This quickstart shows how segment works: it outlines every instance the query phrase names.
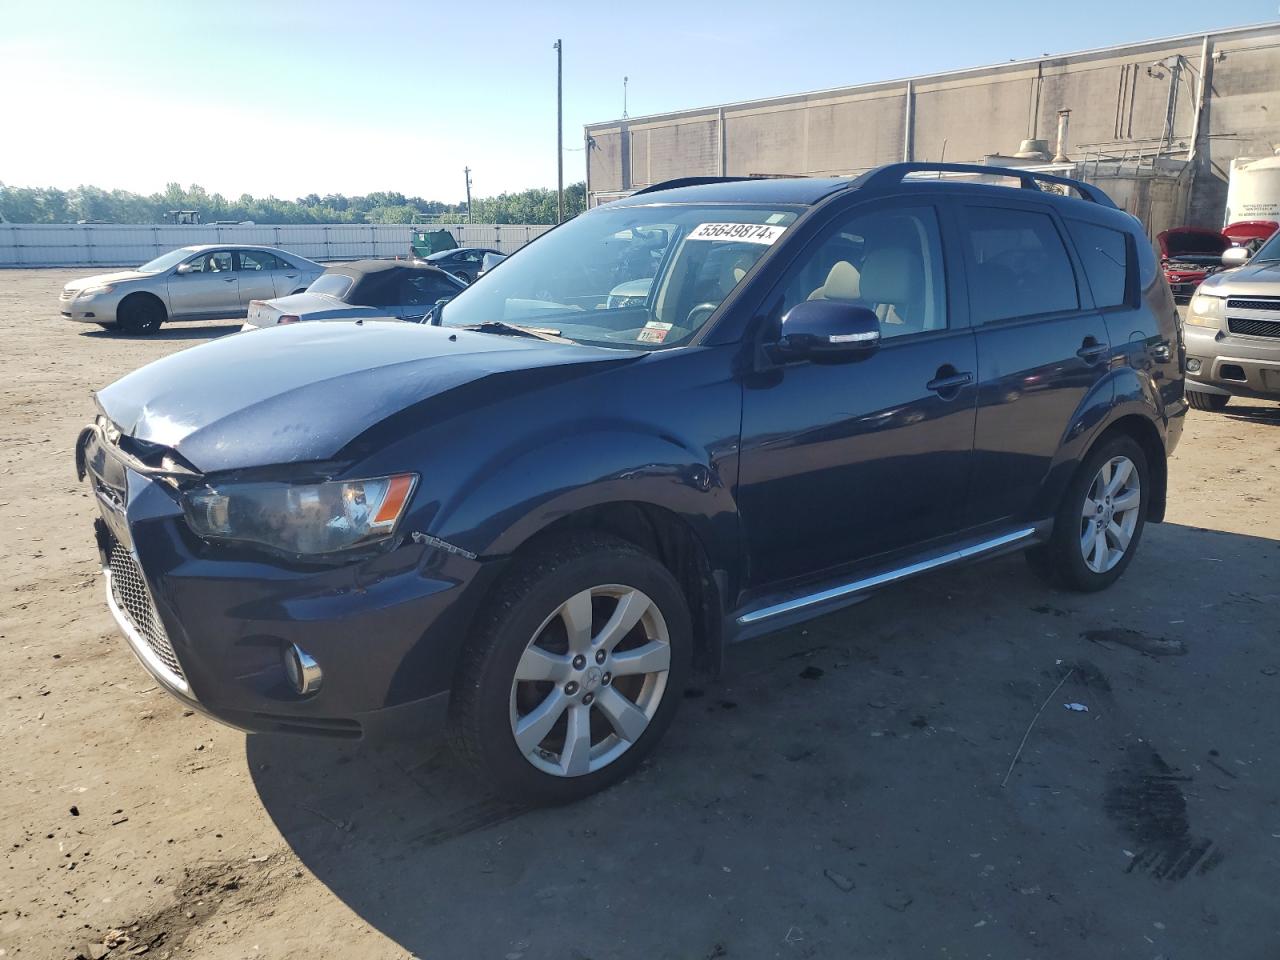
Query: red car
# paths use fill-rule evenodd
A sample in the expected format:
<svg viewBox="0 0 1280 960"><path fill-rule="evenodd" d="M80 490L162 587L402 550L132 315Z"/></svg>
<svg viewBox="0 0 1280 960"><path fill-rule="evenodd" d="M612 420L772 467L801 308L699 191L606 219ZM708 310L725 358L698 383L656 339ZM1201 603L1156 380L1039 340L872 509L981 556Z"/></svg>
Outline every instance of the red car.
<svg viewBox="0 0 1280 960"><path fill-rule="evenodd" d="M1161 266L1175 298L1189 299L1204 279L1221 268L1221 254L1231 246L1252 246L1254 250L1277 229L1276 221L1241 221L1232 224L1220 231L1195 227L1178 227L1160 233L1157 237L1161 258Z"/></svg>

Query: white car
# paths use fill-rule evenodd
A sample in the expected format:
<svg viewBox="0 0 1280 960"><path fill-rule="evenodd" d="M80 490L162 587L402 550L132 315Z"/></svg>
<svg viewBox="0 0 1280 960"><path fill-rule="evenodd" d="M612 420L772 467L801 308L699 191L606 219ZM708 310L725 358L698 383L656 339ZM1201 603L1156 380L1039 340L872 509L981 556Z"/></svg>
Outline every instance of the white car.
<svg viewBox="0 0 1280 960"><path fill-rule="evenodd" d="M383 260L362 260L333 265L304 292L271 300L256 300L250 303L243 331L305 321L326 321L368 319L395 319L421 322L438 303L449 300L466 288L466 284L455 276L425 261Z"/></svg>
<svg viewBox="0 0 1280 960"><path fill-rule="evenodd" d="M58 300L62 317L136 334L153 334L166 320L195 320L245 317L252 300L282 296L304 290L325 271L322 265L276 248L237 244L186 246L161 256L133 270L87 277L67 283Z"/></svg>

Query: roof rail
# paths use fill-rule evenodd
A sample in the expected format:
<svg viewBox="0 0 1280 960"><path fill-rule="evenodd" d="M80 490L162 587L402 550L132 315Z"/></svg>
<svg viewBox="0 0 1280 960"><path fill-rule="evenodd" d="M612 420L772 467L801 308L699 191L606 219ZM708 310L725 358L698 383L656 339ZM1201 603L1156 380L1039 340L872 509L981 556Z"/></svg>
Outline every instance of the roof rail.
<svg viewBox="0 0 1280 960"><path fill-rule="evenodd" d="M673 189L683 187L736 182L759 178L740 176L693 176L672 179L647 186L635 191L631 195L636 196L663 190Z"/></svg>
<svg viewBox="0 0 1280 960"><path fill-rule="evenodd" d="M1085 199L1103 206L1117 208L1109 196L1096 186L1076 179L1021 168L962 163L900 162L886 165L872 170L857 179L856 186L865 189L885 189L900 184L907 175L922 172L946 172L1000 176L1019 180L1022 188L1041 191L1040 182L1054 183L1072 188Z"/></svg>

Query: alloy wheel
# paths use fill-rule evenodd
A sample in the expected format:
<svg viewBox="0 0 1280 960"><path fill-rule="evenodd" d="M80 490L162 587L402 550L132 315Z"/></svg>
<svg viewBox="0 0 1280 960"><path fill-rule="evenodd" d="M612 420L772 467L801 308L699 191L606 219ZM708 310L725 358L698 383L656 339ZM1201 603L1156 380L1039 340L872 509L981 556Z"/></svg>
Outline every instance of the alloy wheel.
<svg viewBox="0 0 1280 960"><path fill-rule="evenodd" d="M510 728L519 752L538 770L560 777L581 776L605 768L630 748L645 732L663 700L672 659L668 627L657 605L643 591L624 585L606 583L578 592L563 602L535 631L517 664L510 694Z"/></svg>
<svg viewBox="0 0 1280 960"><path fill-rule="evenodd" d="M1095 477L1084 500L1080 523L1080 547L1086 566L1094 573L1103 574L1113 569L1125 555L1138 522L1142 503L1140 474L1132 460L1125 456L1116 456L1105 462Z"/></svg>

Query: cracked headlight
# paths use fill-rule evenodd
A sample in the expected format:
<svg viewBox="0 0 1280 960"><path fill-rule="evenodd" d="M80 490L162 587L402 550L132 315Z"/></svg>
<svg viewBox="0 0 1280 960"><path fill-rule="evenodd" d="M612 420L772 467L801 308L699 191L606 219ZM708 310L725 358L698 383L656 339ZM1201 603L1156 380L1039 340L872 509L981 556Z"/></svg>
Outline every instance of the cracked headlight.
<svg viewBox="0 0 1280 960"><path fill-rule="evenodd" d="M382 478L302 484L275 482L232 482L203 486L184 493L183 506L188 525L199 536L209 540L256 544L281 553L297 556L323 556L382 541L392 537L418 480L415 474L401 474Z"/></svg>

